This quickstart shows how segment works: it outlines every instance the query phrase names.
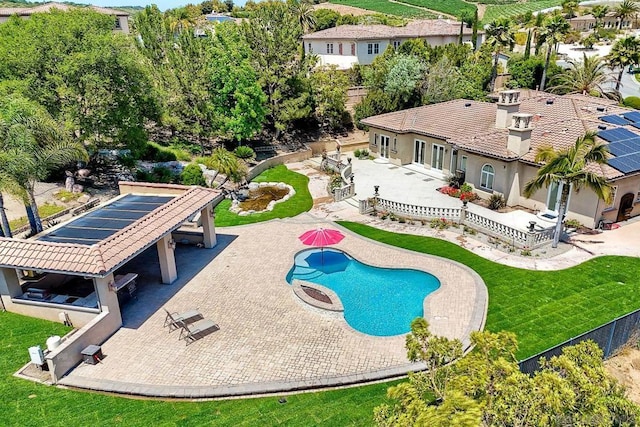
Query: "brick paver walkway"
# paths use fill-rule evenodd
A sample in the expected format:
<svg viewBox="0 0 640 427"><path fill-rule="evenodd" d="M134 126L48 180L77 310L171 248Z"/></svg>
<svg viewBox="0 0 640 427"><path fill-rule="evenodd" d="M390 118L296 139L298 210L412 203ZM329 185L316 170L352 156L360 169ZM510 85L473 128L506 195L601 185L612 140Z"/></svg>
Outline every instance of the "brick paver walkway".
<svg viewBox="0 0 640 427"><path fill-rule="evenodd" d="M403 336L389 337L372 337L353 330L342 318L309 307L295 296L285 279L297 252L306 248L296 238L307 229L329 225L307 214L297 218L216 230L220 233L220 246L213 250L179 247L176 253L180 278L177 283L167 286L142 283L139 300L124 310L125 325L102 346L105 359L99 365L81 365L63 380L62 384L139 394L192 397L229 395L288 390L351 383L399 375L417 367L407 362ZM487 302L487 291L480 278L468 268L446 260L397 249L369 241L345 231L347 236L337 247L366 263L382 266L419 268L436 275L441 280L441 288L425 299L426 316L434 333L461 339L468 344L469 332L483 328ZM162 307L175 311L198 308L206 318L216 320L221 329L187 346L178 339L178 332L169 333L163 326L165 316ZM152 252L139 260L139 269L149 269L151 279L158 274Z"/></svg>

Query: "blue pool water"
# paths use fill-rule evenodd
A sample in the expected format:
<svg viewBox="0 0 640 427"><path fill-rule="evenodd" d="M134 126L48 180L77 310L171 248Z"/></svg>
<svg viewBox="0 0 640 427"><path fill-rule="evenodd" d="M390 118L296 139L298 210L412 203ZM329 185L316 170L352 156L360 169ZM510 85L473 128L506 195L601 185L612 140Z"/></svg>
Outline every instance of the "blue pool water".
<svg viewBox="0 0 640 427"><path fill-rule="evenodd" d="M423 316L423 302L425 297L440 286L438 279L433 275L413 269L398 269L374 267L360 262L341 251L334 249L311 249L296 254L294 266L287 275L287 281L291 284L294 279L315 283L331 289L339 296L344 307L344 317L348 324L355 329L366 334L377 336L390 336L408 333L412 319Z"/></svg>

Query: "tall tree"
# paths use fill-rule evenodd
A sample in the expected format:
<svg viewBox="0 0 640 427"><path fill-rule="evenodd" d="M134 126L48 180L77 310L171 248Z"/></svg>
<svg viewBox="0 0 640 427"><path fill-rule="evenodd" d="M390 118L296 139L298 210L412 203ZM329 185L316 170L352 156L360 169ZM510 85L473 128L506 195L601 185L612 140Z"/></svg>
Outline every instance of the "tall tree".
<svg viewBox="0 0 640 427"><path fill-rule="evenodd" d="M335 65L330 67L324 67L314 70L311 76L311 83L313 91L316 117L321 125L330 130L337 129L342 126L342 120L346 111L347 91L349 85L349 81L347 76L343 71L337 70Z"/></svg>
<svg viewBox="0 0 640 427"><path fill-rule="evenodd" d="M542 164L533 180L526 183L523 194L528 198L541 189L555 185L559 187L561 194L558 209L558 217L553 238L552 247L556 248L563 232L564 218L568 209L568 201L570 192L586 188L594 192L598 198L610 202L611 196L611 187L605 177L594 172L588 167L592 164L600 165L607 163L608 146L602 142L596 141L596 132L589 132L577 139L573 146L566 149L555 149L549 146L540 148L536 154L535 161Z"/></svg>
<svg viewBox="0 0 640 427"><path fill-rule="evenodd" d="M624 0L615 8L616 18L617 16L619 21L618 24L618 28L622 30L622 25L626 18L632 16L640 11L640 8L635 0Z"/></svg>
<svg viewBox="0 0 640 427"><path fill-rule="evenodd" d="M225 178L220 186L224 185L229 179L235 180L236 177L240 174L243 169L243 165L235 155L231 152L222 147L214 149L209 159L207 159L207 166L213 168L218 173L225 175Z"/></svg>
<svg viewBox="0 0 640 427"><path fill-rule="evenodd" d="M562 10L565 14L565 17L568 19L572 18L576 16L576 12L579 8L579 3L575 0L563 0L561 4L562 8Z"/></svg>
<svg viewBox="0 0 640 427"><path fill-rule="evenodd" d="M407 337L407 347L410 360L423 360L430 369L409 375L409 380L392 387L387 392L388 402L375 408L374 420L380 427L428 426L443 427L510 426L527 427L573 425L577 426L598 425L636 425L640 417L640 408L625 397L624 389L607 373L602 360L602 351L593 341L587 341L564 348L562 354L541 362L541 369L531 376L520 372L515 355L517 340L513 333L472 332L471 339L473 350L451 363L449 346L454 343L446 338L429 336L426 340L420 337L431 334L417 330L412 322L412 332ZM437 391L444 385L444 392ZM412 351L417 346L421 351Z"/></svg>
<svg viewBox="0 0 640 427"><path fill-rule="evenodd" d="M253 11L250 19L242 23L242 30L252 52L252 63L267 99L267 111L266 120L269 127L274 130L276 138L296 120L307 118L312 114L310 88L307 75L313 68L309 57L301 58L298 52L301 29L288 4L280 2L259 3Z"/></svg>
<svg viewBox="0 0 640 427"><path fill-rule="evenodd" d="M595 27L598 28L602 26L602 22L603 20L606 16L609 11L609 7L606 5L596 5L591 9L591 13L595 20Z"/></svg>
<svg viewBox="0 0 640 427"><path fill-rule="evenodd" d="M640 60L640 40L634 36L630 36L616 41L606 59L609 66L612 70L619 69L616 81L615 91L619 92L625 67L633 65L637 65Z"/></svg>
<svg viewBox="0 0 640 427"><path fill-rule="evenodd" d="M287 0L292 13L295 17L300 27L301 36L315 28L316 24L316 19L312 3L310 0ZM301 42L301 55L304 56L305 52L303 39Z"/></svg>
<svg viewBox="0 0 640 427"><path fill-rule="evenodd" d="M511 45L514 41L514 32L512 26L512 22L507 18L499 18L489 23L485 30L487 37L487 42L492 46L494 59L490 84L490 91L495 91L495 82L497 77L497 73L499 57L503 49Z"/></svg>
<svg viewBox="0 0 640 427"><path fill-rule="evenodd" d="M547 73L553 50L558 43L563 40L565 36L572 29L569 23L563 16L555 14L549 17L545 20L543 28L541 32L541 36L547 45L546 59L540 86L540 91L544 91L546 83Z"/></svg>
<svg viewBox="0 0 640 427"><path fill-rule="evenodd" d="M26 206L29 217L33 216L31 225L33 234L43 231L35 197L35 186L38 181L43 179L54 169L79 160L87 161L88 157L84 147L79 143L71 140L54 121L44 108L23 98L15 96L11 96L0 100L0 149L3 153L3 160L0 168L2 175L7 175L12 183L19 188L26 198Z"/></svg>
<svg viewBox="0 0 640 427"><path fill-rule="evenodd" d="M562 94L571 93L577 93L602 97L615 98L615 94L607 86L612 79L608 72L607 67L602 58L595 56L587 56L584 52L582 61L568 60L569 68L561 72L554 76L551 82L554 85L548 89L552 92Z"/></svg>
<svg viewBox="0 0 640 427"><path fill-rule="evenodd" d="M69 135L88 145L135 149L147 141L145 123L157 118L158 106L155 87L151 79L149 63L135 50L134 39L126 35L113 33L113 17L86 10L74 10L67 12L55 10L49 13L35 14L29 19L13 18L0 26L0 79L7 86L40 104L60 123L64 124Z"/></svg>
<svg viewBox="0 0 640 427"><path fill-rule="evenodd" d="M460 27L458 41L459 45L463 43L464 28L466 27L468 28L472 26L475 18L475 13L474 13L466 9L464 9L459 17L460 23Z"/></svg>

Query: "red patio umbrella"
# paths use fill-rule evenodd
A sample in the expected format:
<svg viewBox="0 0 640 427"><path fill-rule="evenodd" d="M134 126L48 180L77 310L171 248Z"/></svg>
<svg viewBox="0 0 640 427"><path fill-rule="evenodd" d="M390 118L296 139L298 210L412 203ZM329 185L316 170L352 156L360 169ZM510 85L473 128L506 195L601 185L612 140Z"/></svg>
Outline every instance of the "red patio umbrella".
<svg viewBox="0 0 640 427"><path fill-rule="evenodd" d="M299 238L303 244L309 246L320 247L322 252L324 247L339 243L345 236L340 231L332 229L321 228L309 230L301 235Z"/></svg>

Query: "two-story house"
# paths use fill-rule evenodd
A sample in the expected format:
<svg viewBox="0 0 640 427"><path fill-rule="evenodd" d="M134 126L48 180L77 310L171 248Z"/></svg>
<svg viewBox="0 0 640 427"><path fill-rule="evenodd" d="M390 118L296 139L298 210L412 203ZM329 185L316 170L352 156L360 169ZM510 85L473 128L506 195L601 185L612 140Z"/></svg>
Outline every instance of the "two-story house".
<svg viewBox="0 0 640 427"><path fill-rule="evenodd" d="M17 8L0 8L0 24L8 20L11 16L16 15L24 19L29 18L32 14L39 13L47 13L54 9L62 11L68 11L77 7L61 3L49 2L51 3L41 4L33 7ZM129 14L125 12L114 9L105 8L96 6L88 6L87 8L99 13L114 16L114 31L129 33L129 21L128 23Z"/></svg>
<svg viewBox="0 0 640 427"><path fill-rule="evenodd" d="M305 53L319 56L318 65L336 65L338 69L347 69L355 64L366 65L371 64L375 57L383 53L388 46L398 47L407 40L420 38L425 40L429 45L439 46L458 42L461 26L463 26L463 43L472 43L472 29L461 23L451 20L438 19L434 20L419 20L411 22L403 27L395 27L384 25L343 25L323 30L303 36ZM481 45L484 39L484 31L478 31L477 48Z"/></svg>

